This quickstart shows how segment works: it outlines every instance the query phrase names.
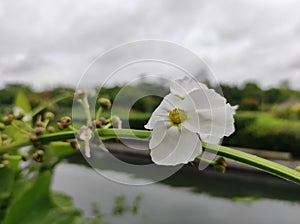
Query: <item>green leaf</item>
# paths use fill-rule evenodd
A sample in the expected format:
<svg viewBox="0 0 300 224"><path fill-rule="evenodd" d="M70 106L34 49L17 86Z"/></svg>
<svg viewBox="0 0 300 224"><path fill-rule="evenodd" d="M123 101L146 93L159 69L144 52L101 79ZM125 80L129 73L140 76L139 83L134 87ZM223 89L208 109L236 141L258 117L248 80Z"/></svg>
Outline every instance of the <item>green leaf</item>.
<svg viewBox="0 0 300 224"><path fill-rule="evenodd" d="M79 224L83 224L83 220L80 211L72 207L72 203L69 197L56 194L55 196L51 196L50 191L51 175L51 171L45 171L30 181L26 180L21 183L21 186L17 186L13 200L7 210L6 216L4 220L3 224L16 224L20 223L25 224L67 224L72 223Z"/></svg>
<svg viewBox="0 0 300 224"><path fill-rule="evenodd" d="M49 193L50 180L51 176L50 172L44 172L37 177L31 181L27 181L23 183L24 186L18 188L18 192L15 193L13 200L10 205L7 211L3 224L12 224L16 223L29 224L35 224L42 223L41 221L47 214L48 210L54 207L50 200Z"/></svg>
<svg viewBox="0 0 300 224"><path fill-rule="evenodd" d="M63 157L70 154L74 153L74 149L70 146L70 143L66 142L52 142L47 146L46 155L46 159L51 159L53 157Z"/></svg>
<svg viewBox="0 0 300 224"><path fill-rule="evenodd" d="M6 129L3 132L3 133L8 135L8 136L12 137L15 142L16 139L16 141L24 139L24 134L20 132L17 128L11 125L7 126L6 125Z"/></svg>
<svg viewBox="0 0 300 224"><path fill-rule="evenodd" d="M74 208L73 199L70 197L62 193L58 192L53 192L51 196L52 196L52 199L55 205L64 210L72 210Z"/></svg>
<svg viewBox="0 0 300 224"><path fill-rule="evenodd" d="M6 208L7 204L6 205L6 201L11 195L14 183L14 174L12 170L11 169L3 168L1 169L0 170L0 183L1 181L0 188L0 207L1 209ZM0 210L0 223L2 219L2 210Z"/></svg>
<svg viewBox="0 0 300 224"><path fill-rule="evenodd" d="M25 111L23 112L29 113L31 111L31 107L29 101L24 92L20 90L17 94L15 100L15 106L18 107L22 108Z"/></svg>
<svg viewBox="0 0 300 224"><path fill-rule="evenodd" d="M10 195L14 181L14 174L12 170L7 168L4 168L0 169L0 178L1 182L0 187L0 203L2 199Z"/></svg>
<svg viewBox="0 0 300 224"><path fill-rule="evenodd" d="M41 217L41 219L35 224L41 224L39 223L46 224L84 224L82 216L81 218L81 214L78 210L74 209L66 211L63 210L59 208L50 210L49 211L45 217Z"/></svg>

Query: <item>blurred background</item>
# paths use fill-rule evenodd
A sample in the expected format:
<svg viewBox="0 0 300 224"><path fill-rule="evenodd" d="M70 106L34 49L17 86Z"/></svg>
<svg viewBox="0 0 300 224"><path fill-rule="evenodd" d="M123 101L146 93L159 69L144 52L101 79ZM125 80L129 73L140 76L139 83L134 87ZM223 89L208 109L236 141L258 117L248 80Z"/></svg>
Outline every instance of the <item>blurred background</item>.
<svg viewBox="0 0 300 224"><path fill-rule="evenodd" d="M76 86L89 65L99 55L116 46L127 42L145 39L156 39L170 41L188 48L205 61L220 84L223 94L232 105L240 105L236 116L236 132L230 137L224 139L223 144L252 152L290 165L298 162L300 154L300 25L300 2L296 0L240 1L192 0L182 1L166 0L142 1L134 0L125 2L114 0L110 1L94 0L81 1L61 0L44 1L32 0L25 1L3 0L0 4L0 114L8 114L12 109L16 93L22 90L27 96L32 108L65 92L73 93ZM297 223L300 197L300 191L296 186L259 174L233 172L225 178L210 171L196 174L187 169L161 183L139 188L120 185L109 181L87 168L84 160L79 153L76 158L71 157L56 169L52 188L72 196L76 206L80 207L87 216L98 214L93 203L97 204L106 212L111 208L115 197L115 208L126 210L125 198L133 203L138 203L139 213L120 216L120 212L106 218L114 223L139 223L151 223L155 221L159 223L196 223L200 220L198 208L202 208L200 217L207 223L241 223L281 223ZM168 94L167 83L150 81L146 79L123 88L123 86L131 77L129 73L125 78L102 88L99 94L92 97L104 96L113 102L119 91L123 89L119 100L125 103L137 95L145 95L149 89L155 90L161 95ZM162 97L148 96L140 99L132 107L128 118L121 105L117 110L121 119L128 119L131 128L142 129L154 110L160 103ZM61 116L71 114L73 99L64 99L48 109ZM92 84L93 80L87 80L86 87L97 91L100 87ZM101 83L103 76L99 74L93 78ZM74 182L78 176L84 179L84 183ZM86 197L82 196L82 187L87 187ZM130 175L115 170L117 175ZM111 172L115 168L107 166L107 172ZM203 69L204 76L210 72ZM106 111L104 115L109 116L110 111ZM141 77L146 74L133 74ZM161 203L160 211L156 206ZM203 81L211 85L208 79ZM162 203L161 197L167 198Z"/></svg>

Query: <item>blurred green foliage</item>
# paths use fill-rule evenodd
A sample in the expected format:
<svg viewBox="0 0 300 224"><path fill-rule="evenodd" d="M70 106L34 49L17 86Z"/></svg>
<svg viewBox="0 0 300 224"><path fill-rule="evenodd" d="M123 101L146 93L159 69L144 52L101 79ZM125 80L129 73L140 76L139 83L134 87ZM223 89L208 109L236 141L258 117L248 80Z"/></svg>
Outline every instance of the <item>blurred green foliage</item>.
<svg viewBox="0 0 300 224"><path fill-rule="evenodd" d="M227 145L260 149L264 149L280 151L289 151L294 155L300 157L300 148L299 150L300 142L300 121L296 121L280 119L274 118L271 113L261 112L239 112L235 117L236 132L228 138L224 139L223 143Z"/></svg>
<svg viewBox="0 0 300 224"><path fill-rule="evenodd" d="M268 89L262 89L257 84L249 82L241 86L233 86L222 84L221 87L224 95L232 105L239 105L239 109L236 117L236 132L230 138L225 139L224 143L229 145L276 150L290 151L298 155L300 150L299 133L300 108L299 104L283 106L288 100L292 98L300 101L300 92L295 90L290 89L285 85ZM168 87L158 83L141 83L126 87L118 86L101 88L101 91L93 97L108 97L114 104L116 115L121 117L122 120L127 119L127 111L123 109L133 99L140 99L135 102L132 102L129 115L129 122L123 122L123 128L143 129L152 112L161 103L162 97L169 93ZM29 86L17 84L11 84L0 90L0 112L11 111L15 96L20 88L29 100L30 107L34 107L40 103L44 102L65 92L72 94L74 90L69 88L59 87L42 91L34 91ZM50 107L52 112L62 115L71 114L72 98L67 98ZM105 111L103 116L109 116L111 111ZM96 87L95 91L100 91Z"/></svg>

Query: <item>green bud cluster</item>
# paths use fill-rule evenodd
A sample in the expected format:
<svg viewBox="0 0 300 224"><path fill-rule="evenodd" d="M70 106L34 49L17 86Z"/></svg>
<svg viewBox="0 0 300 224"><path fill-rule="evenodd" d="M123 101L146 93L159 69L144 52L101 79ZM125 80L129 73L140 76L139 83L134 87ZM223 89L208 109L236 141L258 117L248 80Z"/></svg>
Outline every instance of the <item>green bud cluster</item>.
<svg viewBox="0 0 300 224"><path fill-rule="evenodd" d="M104 117L100 117L99 119L93 121L93 125L97 128L102 128L103 126L108 124L108 120L105 118Z"/></svg>
<svg viewBox="0 0 300 224"><path fill-rule="evenodd" d="M60 121L57 122L57 127L61 130L65 129L69 127L70 124L71 126L72 119L70 117L66 116L64 118L63 116L60 120Z"/></svg>

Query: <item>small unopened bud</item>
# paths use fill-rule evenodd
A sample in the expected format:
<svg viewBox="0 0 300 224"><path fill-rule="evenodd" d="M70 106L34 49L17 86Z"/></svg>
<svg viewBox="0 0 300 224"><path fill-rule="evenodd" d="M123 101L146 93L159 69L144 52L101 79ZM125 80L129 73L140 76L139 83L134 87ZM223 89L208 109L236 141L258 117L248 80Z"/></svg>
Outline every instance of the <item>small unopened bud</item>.
<svg viewBox="0 0 300 224"><path fill-rule="evenodd" d="M55 128L53 126L49 126L47 129L48 132L50 133L54 133L55 132Z"/></svg>
<svg viewBox="0 0 300 224"><path fill-rule="evenodd" d="M7 160L3 160L1 164L4 166L2 167L9 168L10 166L10 162Z"/></svg>
<svg viewBox="0 0 300 224"><path fill-rule="evenodd" d="M38 140L38 139L37 135L32 135L30 138L31 141L34 142Z"/></svg>
<svg viewBox="0 0 300 224"><path fill-rule="evenodd" d="M53 119L55 115L53 115L55 114L51 112L47 112L46 114L45 112L45 119L49 119L49 120Z"/></svg>
<svg viewBox="0 0 300 224"><path fill-rule="evenodd" d="M44 151L40 150L36 151L33 155L33 159L38 162L43 162L44 160Z"/></svg>
<svg viewBox="0 0 300 224"><path fill-rule="evenodd" d="M66 128L65 127L61 122L57 122L57 125L58 129L62 130Z"/></svg>
<svg viewBox="0 0 300 224"><path fill-rule="evenodd" d="M221 173L225 173L226 169L225 167L221 166L214 166L214 168L217 172Z"/></svg>
<svg viewBox="0 0 300 224"><path fill-rule="evenodd" d="M102 126L102 122L99 120L95 120L94 119L93 124L96 128L101 128Z"/></svg>
<svg viewBox="0 0 300 224"><path fill-rule="evenodd" d="M40 121L37 121L36 124L37 127L44 127L44 122Z"/></svg>
<svg viewBox="0 0 300 224"><path fill-rule="evenodd" d="M62 117L60 121L64 126L67 126L71 124L71 118L67 116L63 117Z"/></svg>
<svg viewBox="0 0 300 224"><path fill-rule="evenodd" d="M13 114L15 119L17 120L21 120L25 115L25 113L23 109L19 107L14 107L13 110Z"/></svg>
<svg viewBox="0 0 300 224"><path fill-rule="evenodd" d="M6 130L5 129L6 127L4 123L0 122L0 131Z"/></svg>
<svg viewBox="0 0 300 224"><path fill-rule="evenodd" d="M224 173L225 173L227 165L227 164L226 160L222 157L217 157L219 158L215 161L214 168L217 172Z"/></svg>
<svg viewBox="0 0 300 224"><path fill-rule="evenodd" d="M58 123L57 121L57 125L60 130L62 130L66 128L70 125L72 120L71 119L70 117L66 116L64 117L62 117Z"/></svg>
<svg viewBox="0 0 300 224"><path fill-rule="evenodd" d="M10 143L10 141L3 141L2 144L4 146L8 146Z"/></svg>
<svg viewBox="0 0 300 224"><path fill-rule="evenodd" d="M10 137L6 134L2 134L1 137L2 140L6 140Z"/></svg>
<svg viewBox="0 0 300 224"><path fill-rule="evenodd" d="M10 125L14 117L12 114L10 114L8 115L3 117L3 123L6 125Z"/></svg>
<svg viewBox="0 0 300 224"><path fill-rule="evenodd" d="M108 124L108 122L106 118L102 117L101 116L98 120L104 125Z"/></svg>
<svg viewBox="0 0 300 224"><path fill-rule="evenodd" d="M294 169L298 172L300 172L300 166L298 166Z"/></svg>
<svg viewBox="0 0 300 224"><path fill-rule="evenodd" d="M25 114L22 110L21 112L15 115L14 116L15 119L17 120L21 120L25 115Z"/></svg>
<svg viewBox="0 0 300 224"><path fill-rule="evenodd" d="M44 133L45 132L45 128L41 127L36 127L35 129L35 133L36 135L40 135Z"/></svg>
<svg viewBox="0 0 300 224"><path fill-rule="evenodd" d="M98 99L98 101L102 107L106 109L110 109L111 107L111 101L107 98L102 97Z"/></svg>
<svg viewBox="0 0 300 224"><path fill-rule="evenodd" d="M72 140L71 142L70 140L70 145L73 149L77 151L78 150L80 149L80 145L79 144L76 140Z"/></svg>
<svg viewBox="0 0 300 224"><path fill-rule="evenodd" d="M29 159L29 154L27 152L22 155L22 160L24 161L28 161Z"/></svg>

